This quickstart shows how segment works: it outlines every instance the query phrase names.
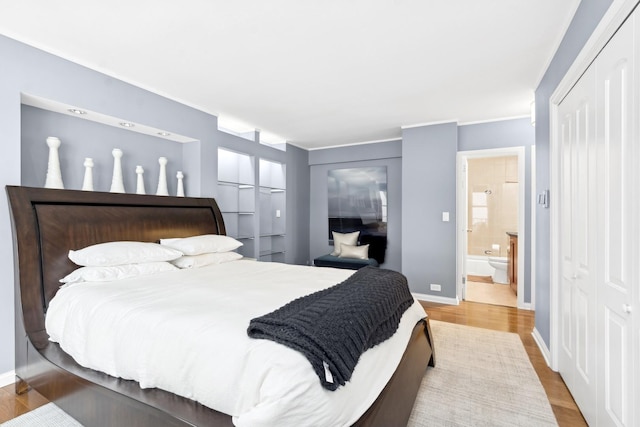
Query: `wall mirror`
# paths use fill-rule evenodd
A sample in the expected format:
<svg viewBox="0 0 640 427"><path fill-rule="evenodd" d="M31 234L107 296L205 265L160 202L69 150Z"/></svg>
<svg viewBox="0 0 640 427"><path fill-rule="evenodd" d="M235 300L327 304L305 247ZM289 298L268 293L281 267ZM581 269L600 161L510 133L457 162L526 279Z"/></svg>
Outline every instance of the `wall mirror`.
<svg viewBox="0 0 640 427"><path fill-rule="evenodd" d="M386 166L337 169L328 171L328 235L331 244L333 239L332 231L344 233L356 231L360 231L361 241L363 236L379 237L386 242L387 226L387 170Z"/></svg>

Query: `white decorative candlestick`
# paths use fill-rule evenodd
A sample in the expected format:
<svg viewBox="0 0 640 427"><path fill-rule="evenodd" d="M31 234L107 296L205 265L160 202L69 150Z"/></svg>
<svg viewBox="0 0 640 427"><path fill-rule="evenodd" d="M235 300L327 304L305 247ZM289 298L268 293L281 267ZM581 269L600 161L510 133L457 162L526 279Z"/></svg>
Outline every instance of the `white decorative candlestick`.
<svg viewBox="0 0 640 427"><path fill-rule="evenodd" d="M136 166L135 172L137 175L137 179L136 194L146 194L144 184L143 176L144 170L142 166L138 165L139 166Z"/></svg>
<svg viewBox="0 0 640 427"><path fill-rule="evenodd" d="M93 184L92 169L94 165L92 158L85 158L83 165L84 165L85 169L84 177L83 181L82 190L85 191L93 191L94 189Z"/></svg>
<svg viewBox="0 0 640 427"><path fill-rule="evenodd" d="M169 196L167 185L166 167L167 161L167 157L160 157L158 160L160 167L159 177L157 190L156 195L165 196Z"/></svg>
<svg viewBox="0 0 640 427"><path fill-rule="evenodd" d="M45 188L64 189L61 172L58 149L61 143L60 139L56 137L47 137L46 142L49 148L48 168L47 171L45 184Z"/></svg>
<svg viewBox="0 0 640 427"><path fill-rule="evenodd" d="M183 180L184 176L182 172L178 171L176 175L177 181L177 197L183 197L185 196L184 189Z"/></svg>
<svg viewBox="0 0 640 427"><path fill-rule="evenodd" d="M111 185L110 192L115 193L123 193L125 192L123 180L121 160L123 154L122 150L116 148L112 150L112 154L114 158L113 176Z"/></svg>

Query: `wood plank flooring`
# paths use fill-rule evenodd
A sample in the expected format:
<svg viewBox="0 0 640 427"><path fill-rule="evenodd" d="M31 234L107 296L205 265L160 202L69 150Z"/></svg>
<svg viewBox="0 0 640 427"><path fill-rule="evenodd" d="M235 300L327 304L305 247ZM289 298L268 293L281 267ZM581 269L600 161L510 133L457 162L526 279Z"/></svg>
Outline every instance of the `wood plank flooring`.
<svg viewBox="0 0 640 427"><path fill-rule="evenodd" d="M15 387L13 383L4 387L0 388L0 424L14 418L48 403L48 400L46 399L37 392L31 389L26 393L19 395L14 393Z"/></svg>
<svg viewBox="0 0 640 427"><path fill-rule="evenodd" d="M431 319L495 330L518 333L546 392L560 427L578 427L587 425L560 376L547 367L546 363L531 334L534 326L534 312L507 307L469 302L463 302L458 306L454 306L422 302ZM15 395L13 384L0 388L0 424L47 403L46 399L33 390L23 395Z"/></svg>
<svg viewBox="0 0 640 427"><path fill-rule="evenodd" d="M531 334L534 327L534 312L515 308L463 301L460 305L456 306L424 302L422 304L431 319L501 331L518 333L527 352L530 360L544 388L560 427L579 427L587 425L560 375L549 368ZM435 343L436 353L437 355L437 343Z"/></svg>

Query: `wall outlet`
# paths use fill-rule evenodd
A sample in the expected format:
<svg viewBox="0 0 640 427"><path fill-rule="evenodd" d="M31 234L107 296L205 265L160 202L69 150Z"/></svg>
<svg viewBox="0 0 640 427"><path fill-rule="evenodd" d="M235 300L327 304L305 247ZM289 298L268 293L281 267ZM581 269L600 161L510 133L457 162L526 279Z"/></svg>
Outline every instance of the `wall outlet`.
<svg viewBox="0 0 640 427"><path fill-rule="evenodd" d="M430 284L430 290L432 291L436 291L440 292L441 290L441 285L439 284Z"/></svg>

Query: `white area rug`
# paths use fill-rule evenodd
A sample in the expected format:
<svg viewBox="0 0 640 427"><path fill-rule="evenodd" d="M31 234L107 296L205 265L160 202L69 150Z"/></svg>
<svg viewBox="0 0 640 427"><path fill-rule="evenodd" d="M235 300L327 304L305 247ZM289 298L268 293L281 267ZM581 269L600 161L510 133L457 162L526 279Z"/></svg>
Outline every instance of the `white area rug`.
<svg viewBox="0 0 640 427"><path fill-rule="evenodd" d="M543 388L518 335L514 333L501 332L435 321L431 321L436 357L436 367L428 370L421 385L419 397L414 407L409 423L410 427L479 426L557 426L556 420Z"/></svg>
<svg viewBox="0 0 640 427"><path fill-rule="evenodd" d="M501 332L435 321L431 321L436 354L436 368L429 368L422 383L417 401L409 422L410 427L501 426L557 426L556 421L544 391L517 334ZM49 404L0 425L4 427L32 427L41 426L64 427L77 427L81 425L53 404Z"/></svg>

